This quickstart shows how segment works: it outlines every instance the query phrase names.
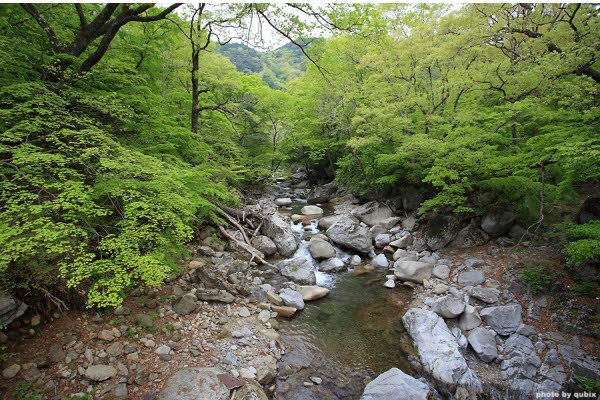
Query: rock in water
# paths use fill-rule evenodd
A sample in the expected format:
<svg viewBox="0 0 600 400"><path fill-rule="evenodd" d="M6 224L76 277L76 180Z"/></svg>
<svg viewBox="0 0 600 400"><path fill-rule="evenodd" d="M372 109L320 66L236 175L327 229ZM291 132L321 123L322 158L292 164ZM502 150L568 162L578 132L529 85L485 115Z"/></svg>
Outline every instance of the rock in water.
<svg viewBox="0 0 600 400"><path fill-rule="evenodd" d="M332 258L336 256L336 252L334 247L328 242L322 239L316 238L311 238L311 239L308 245L309 252L314 259L319 260Z"/></svg>
<svg viewBox="0 0 600 400"><path fill-rule="evenodd" d="M372 237L368 227L360 224L360 222L356 218L346 215L344 215L339 217L337 221L326 231L327 236L336 243L340 245L363 253L367 253L373 249Z"/></svg>
<svg viewBox="0 0 600 400"><path fill-rule="evenodd" d="M396 400L400 399L407 400L427 400L431 391L428 385L408 375L396 368L392 368L377 377L367 385L360 400Z"/></svg>
<svg viewBox="0 0 600 400"><path fill-rule="evenodd" d="M319 264L319 271L324 272L338 272L343 270L347 268L346 267L343 261L337 257L333 257L324 261Z"/></svg>
<svg viewBox="0 0 600 400"><path fill-rule="evenodd" d="M164 388L160 393L158 397L159 400L229 400L230 396L230 390L219 380L218 375L224 372L218 368L188 368L179 371L169 378Z"/></svg>
<svg viewBox="0 0 600 400"><path fill-rule="evenodd" d="M290 198L279 198L274 201L274 203L278 206L288 206L292 204L292 199Z"/></svg>
<svg viewBox="0 0 600 400"><path fill-rule="evenodd" d="M384 283L384 287L389 288L395 288L395 280L393 279L389 279Z"/></svg>
<svg viewBox="0 0 600 400"><path fill-rule="evenodd" d="M485 308L480 311L480 315L483 319L493 330L502 335L508 335L516 332L522 323L522 308L520 304L513 304L509 305Z"/></svg>
<svg viewBox="0 0 600 400"><path fill-rule="evenodd" d="M308 206L304 206L301 210L301 213L304 215L319 215L323 214L323 209L317 206L311 205L306 205Z"/></svg>
<svg viewBox="0 0 600 400"><path fill-rule="evenodd" d="M425 263L416 261L405 261L397 260L394 265L395 274L398 279L405 281L409 281L417 283L422 284L424 279L430 280L432 273L433 265L429 263Z"/></svg>
<svg viewBox="0 0 600 400"><path fill-rule="evenodd" d="M290 224L283 219L280 214L274 213L263 220L262 233L271 239L276 245L278 251L282 256L287 257L293 255L298 247L298 243L296 238L291 229Z"/></svg>
<svg viewBox="0 0 600 400"><path fill-rule="evenodd" d="M339 218L341 216L337 215L330 215L332 216L327 216L320 218L318 224L318 228L323 229L321 230L326 230L332 226Z"/></svg>
<svg viewBox="0 0 600 400"><path fill-rule="evenodd" d="M443 319L432 311L418 308L411 308L402 318L402 322L413 340L424 368L436 380L441 383L452 393L457 387L465 389L470 393L478 393L482 391L481 383L475 373L468 367L464 358L459 351L456 338L452 335Z"/></svg>
<svg viewBox="0 0 600 400"><path fill-rule="evenodd" d="M271 239L266 236L262 235L258 235L251 239L251 243L258 251L262 253L266 256L274 255L277 251L277 247L275 243Z"/></svg>
<svg viewBox="0 0 600 400"><path fill-rule="evenodd" d="M316 282L316 277L311 262L304 257L298 257L296 258L280 261L277 265L281 274L297 283L304 285L314 285Z"/></svg>
<svg viewBox="0 0 600 400"><path fill-rule="evenodd" d="M305 305L302 294L294 290L287 288L280 290L279 294L285 306L296 308L298 310L303 310Z"/></svg>
<svg viewBox="0 0 600 400"><path fill-rule="evenodd" d="M87 368L84 375L88 379L92 381L98 382L107 380L117 375L117 371L114 367L107 365L92 365Z"/></svg>
<svg viewBox="0 0 600 400"><path fill-rule="evenodd" d="M296 309L292 307L282 306L276 306L274 305L271 307L272 311L277 312L279 316L285 317L289 317L293 316L296 312L297 311Z"/></svg>
<svg viewBox="0 0 600 400"><path fill-rule="evenodd" d="M300 291L303 297L303 301L310 301L319 299L325 296L329 293L329 289L327 288L316 286L301 286Z"/></svg>
<svg viewBox="0 0 600 400"><path fill-rule="evenodd" d="M379 254L371 260L371 265L373 265L373 267L380 268L387 268L389 264L389 263L385 255L386 254Z"/></svg>
<svg viewBox="0 0 600 400"><path fill-rule="evenodd" d="M477 327L470 332L468 338L469 343L482 361L489 363L495 360L498 355L497 351L495 338L493 333L486 329L481 327Z"/></svg>

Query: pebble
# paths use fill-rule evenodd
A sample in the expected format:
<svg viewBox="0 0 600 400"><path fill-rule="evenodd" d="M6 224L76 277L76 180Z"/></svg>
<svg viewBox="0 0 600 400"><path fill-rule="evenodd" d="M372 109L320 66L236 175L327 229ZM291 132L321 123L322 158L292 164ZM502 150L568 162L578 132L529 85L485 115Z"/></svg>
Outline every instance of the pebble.
<svg viewBox="0 0 600 400"><path fill-rule="evenodd" d="M243 318L250 317L251 314L248 308L246 307L241 307L238 312L238 315L241 317L245 317Z"/></svg>
<svg viewBox="0 0 600 400"><path fill-rule="evenodd" d="M14 377L18 374L22 367L18 364L13 364L6 368L2 371L2 375L4 378L9 379Z"/></svg>
<svg viewBox="0 0 600 400"><path fill-rule="evenodd" d="M322 382L322 378L316 376L312 376L311 375L310 380L313 382L318 385L320 385Z"/></svg>

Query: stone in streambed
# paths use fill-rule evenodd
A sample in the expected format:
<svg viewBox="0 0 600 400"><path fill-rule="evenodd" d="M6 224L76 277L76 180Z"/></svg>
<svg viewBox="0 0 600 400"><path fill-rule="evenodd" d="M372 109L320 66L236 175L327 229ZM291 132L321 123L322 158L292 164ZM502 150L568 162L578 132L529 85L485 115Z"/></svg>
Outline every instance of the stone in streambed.
<svg viewBox="0 0 600 400"><path fill-rule="evenodd" d="M288 206L292 204L292 199L290 198L279 198L274 201L274 203L278 206Z"/></svg>
<svg viewBox="0 0 600 400"><path fill-rule="evenodd" d="M319 260L327 259L332 258L336 256L336 251L334 247L328 242L324 240L312 237L308 245L309 252L314 259Z"/></svg>
<svg viewBox="0 0 600 400"><path fill-rule="evenodd" d="M368 227L364 225L361 225L357 218L346 215L344 215L339 217L337 221L326 231L327 236L334 242L342 246L364 253L370 252L373 248L372 237Z"/></svg>
<svg viewBox="0 0 600 400"><path fill-rule="evenodd" d="M344 263L340 258L334 257L323 261L319 264L319 271L324 272L338 272L343 270L347 268L346 267Z"/></svg>
<svg viewBox="0 0 600 400"><path fill-rule="evenodd" d="M266 256L270 256L274 255L277 251L277 247L275 243L271 239L263 235L259 235L252 238L251 241L252 246L256 248L260 252Z"/></svg>
<svg viewBox="0 0 600 400"><path fill-rule="evenodd" d="M158 400L230 400L230 390L219 380L218 375L223 374L222 370L218 368L187 368L179 371L169 378L164 388L158 396Z"/></svg>
<svg viewBox="0 0 600 400"><path fill-rule="evenodd" d="M417 283L422 284L424 279L428 280L431 278L433 266L432 264L415 261L401 261L399 260L395 262L394 267L395 274L398 279L405 281L411 281Z"/></svg>
<svg viewBox="0 0 600 400"><path fill-rule="evenodd" d="M389 263L385 255L386 254L379 254L371 260L371 265L376 268L387 268L389 264Z"/></svg>
<svg viewBox="0 0 600 400"><path fill-rule="evenodd" d="M281 274L299 284L308 285L314 285L316 282L316 277L311 262L304 257L298 257L296 258L280 261L277 265Z"/></svg>
<svg viewBox="0 0 600 400"><path fill-rule="evenodd" d="M325 296L329 293L329 289L323 287L315 286L301 286L300 291L303 297L303 301L310 301L319 299Z"/></svg>
<svg viewBox="0 0 600 400"><path fill-rule="evenodd" d="M84 376L89 380L97 382L104 381L114 377L117 373L117 371L114 367L107 365L93 365L86 368Z"/></svg>
<svg viewBox="0 0 600 400"><path fill-rule="evenodd" d="M306 205L308 206L304 206L301 210L301 213L304 215L318 215L323 214L323 209L317 206L311 205Z"/></svg>
<svg viewBox="0 0 600 400"><path fill-rule="evenodd" d="M271 307L272 311L277 312L278 315L284 317L290 317L294 315L296 312L298 310L292 307L282 306L275 306L275 305Z"/></svg>
<svg viewBox="0 0 600 400"><path fill-rule="evenodd" d="M280 290L279 295L283 301L285 306L292 307L298 310L303 310L305 305L302 294L294 290L287 288Z"/></svg>
<svg viewBox="0 0 600 400"><path fill-rule="evenodd" d="M454 318L463 313L465 306L464 302L451 295L447 295L436 300L432 305L432 310L442 317L447 318Z"/></svg>

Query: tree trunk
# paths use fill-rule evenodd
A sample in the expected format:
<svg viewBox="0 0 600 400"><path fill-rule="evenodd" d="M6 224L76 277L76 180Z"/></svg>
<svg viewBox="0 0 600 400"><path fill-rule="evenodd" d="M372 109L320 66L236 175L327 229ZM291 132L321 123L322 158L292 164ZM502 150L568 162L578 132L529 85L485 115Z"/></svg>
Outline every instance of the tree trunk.
<svg viewBox="0 0 600 400"><path fill-rule="evenodd" d="M193 133L198 133L199 127L199 117L200 113L199 106L199 79L198 75L199 67L199 58L200 52L193 43L192 46L192 68L191 72L192 88L192 99L191 122L191 129Z"/></svg>

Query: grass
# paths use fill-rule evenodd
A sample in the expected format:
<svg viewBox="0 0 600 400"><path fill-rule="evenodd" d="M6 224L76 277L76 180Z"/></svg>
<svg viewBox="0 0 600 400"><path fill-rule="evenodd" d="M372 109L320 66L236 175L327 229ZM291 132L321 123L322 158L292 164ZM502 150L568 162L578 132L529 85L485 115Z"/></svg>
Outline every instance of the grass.
<svg viewBox="0 0 600 400"><path fill-rule="evenodd" d="M536 294L550 289L557 279L557 275L549 263L543 263L532 265L530 264L525 266L522 271L523 280L534 294Z"/></svg>
<svg viewBox="0 0 600 400"><path fill-rule="evenodd" d="M576 284L572 291L575 295L579 296L594 297L600 290L600 285L593 281L583 281L585 282L580 282Z"/></svg>

